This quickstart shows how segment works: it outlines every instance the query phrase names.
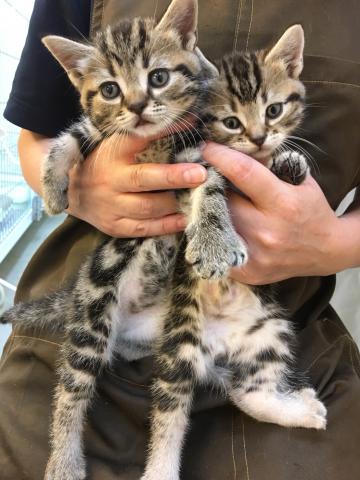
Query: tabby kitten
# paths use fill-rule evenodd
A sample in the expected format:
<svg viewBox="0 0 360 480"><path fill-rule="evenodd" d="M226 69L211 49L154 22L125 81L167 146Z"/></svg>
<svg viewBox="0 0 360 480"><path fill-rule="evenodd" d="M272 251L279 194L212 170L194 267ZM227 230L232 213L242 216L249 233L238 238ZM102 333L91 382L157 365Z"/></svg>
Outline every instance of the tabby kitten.
<svg viewBox="0 0 360 480"><path fill-rule="evenodd" d="M247 256L245 243L234 231L225 200L225 180L207 164L208 180L195 190L177 192L181 207L190 221L184 235L132 240L108 238L85 262L71 285L43 299L16 306L0 320L26 325L62 328L66 337L62 348L52 430L52 449L45 476L46 480L80 480L86 477L82 443L84 416L95 391L96 379L116 351L130 361L154 352L156 359L156 377L154 381L150 452L143 480L175 480L179 478L180 455L194 389L197 383L221 384L234 403L256 419L288 426L324 428L326 410L303 378L295 372L292 345L295 339L291 326L274 303L263 301L256 290L226 279L228 268L245 263ZM141 162L169 162L192 161L204 163L199 146L207 131L213 138L240 150L245 140L254 151L248 152L269 159L284 139L298 124L303 110L304 89L298 78L302 63L303 35L301 27L290 28L271 51L254 54L241 54L226 58L218 70L208 63L196 48L197 2L193 0L174 0L158 25L149 19L136 19L100 33L92 46L57 37L46 37L43 41L64 67L81 95L84 117L56 140L44 165L43 182L47 210L54 214L67 206L68 169L75 162L81 162L92 149L109 134L126 132L148 136L173 125L174 121L187 121L186 115L207 112L203 120L194 128L157 141L137 159ZM298 184L306 176L307 166L301 154L288 152L276 156L272 168L281 177ZM257 123L266 138L261 143L250 127ZM277 120L264 113L275 110L274 104L281 104Z"/></svg>

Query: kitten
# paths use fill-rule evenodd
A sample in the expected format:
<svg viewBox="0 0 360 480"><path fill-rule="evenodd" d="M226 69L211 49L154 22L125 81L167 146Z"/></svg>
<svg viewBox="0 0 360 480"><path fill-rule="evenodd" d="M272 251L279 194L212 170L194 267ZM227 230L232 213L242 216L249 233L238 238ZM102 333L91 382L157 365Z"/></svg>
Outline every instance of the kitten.
<svg viewBox="0 0 360 480"><path fill-rule="evenodd" d="M80 480L86 477L82 443L84 416L95 391L96 378L110 362L115 351L130 361L154 352L156 360L149 456L143 480L177 480L179 476L181 450L195 385L199 383L221 384L234 403L254 418L287 426L325 428L325 407L317 400L315 392L295 370L293 348L295 336L290 325L274 302L263 301L257 290L226 279L229 267L247 262L246 245L234 230L225 200L225 180L207 164L208 180L195 190L176 192L182 211L188 216L189 224L183 236L172 235L151 239L108 239L86 260L71 285L43 299L16 306L0 319L2 323L13 322L25 325L61 328L66 335L62 350L51 435L52 449L45 476L46 480ZM187 122L187 114L206 113L194 128L157 141L137 159L141 162L203 162L199 145L209 131L212 139L241 150L245 140L252 155L270 159L286 137L299 123L303 109L304 89L298 78L302 65L303 33L300 27L290 28L271 51L254 54L240 54L225 58L218 70L207 61L196 48L197 2L193 0L174 0L158 25L149 19L136 19L100 33L93 45L83 45L58 37L45 37L44 42L68 73L81 95L84 117L56 140L44 165L43 184L47 211L55 213L66 208L67 173L73 162L80 162L108 135L125 132L147 136L174 125L174 121ZM308 171L304 158L296 152L286 152L275 156L272 167L279 176L293 183L300 183Z"/></svg>

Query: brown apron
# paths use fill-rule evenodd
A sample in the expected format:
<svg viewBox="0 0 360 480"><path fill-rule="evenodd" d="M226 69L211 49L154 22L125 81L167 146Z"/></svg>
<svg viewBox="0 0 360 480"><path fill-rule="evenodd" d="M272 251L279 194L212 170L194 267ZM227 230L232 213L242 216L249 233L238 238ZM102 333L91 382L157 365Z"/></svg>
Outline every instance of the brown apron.
<svg viewBox="0 0 360 480"><path fill-rule="evenodd" d="M351 337L328 303L334 288L334 278L312 278L286 280L279 285L279 296L300 327L301 365L309 369L310 375L329 411L329 424L326 432L282 428L274 425L258 423L208 391L199 391L183 456L181 480L358 480L360 476L360 358L358 350ZM212 59L230 50L263 47L276 40L289 24L302 23L306 37L305 68L302 77L307 87L309 108L302 135L317 145L319 149L308 148L316 163L312 171L334 210L349 190L360 184L360 139L358 121L360 110L360 54L358 29L360 6L358 0L301 0L200 0L199 46ZM48 451L48 427L51 410L51 393L55 381L54 370L60 339L49 334L17 330L10 338L0 365L0 480L38 480L42 478ZM85 441L90 480L138 480L144 465L148 428L147 421L152 359L146 358L130 364L118 359L110 370L106 371L99 383L99 393L89 413ZM35 298L56 287L75 272L84 256L100 242L102 235L89 225L70 217L45 242L29 264L20 283L17 300ZM91 33L123 17L161 15L169 0L94 0Z"/></svg>

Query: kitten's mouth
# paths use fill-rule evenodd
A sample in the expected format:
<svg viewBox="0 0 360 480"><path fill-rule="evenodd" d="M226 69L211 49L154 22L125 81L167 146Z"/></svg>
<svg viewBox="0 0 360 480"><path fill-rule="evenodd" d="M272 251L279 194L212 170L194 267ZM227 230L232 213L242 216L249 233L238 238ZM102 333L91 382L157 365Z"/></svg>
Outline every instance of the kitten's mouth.
<svg viewBox="0 0 360 480"><path fill-rule="evenodd" d="M135 128L136 128L152 124L154 123L141 117L139 117L139 118L136 124L135 123Z"/></svg>

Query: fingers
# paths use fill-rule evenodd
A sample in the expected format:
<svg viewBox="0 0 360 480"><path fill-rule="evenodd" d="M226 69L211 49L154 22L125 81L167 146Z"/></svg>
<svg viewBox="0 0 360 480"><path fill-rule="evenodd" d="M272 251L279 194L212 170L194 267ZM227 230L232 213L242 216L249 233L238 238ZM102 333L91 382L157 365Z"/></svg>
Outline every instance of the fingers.
<svg viewBox="0 0 360 480"><path fill-rule="evenodd" d="M177 202L174 194L170 193L159 193L126 193L119 196L119 206L118 210L121 214L124 217L136 219L148 219L159 218L173 214L178 212Z"/></svg>
<svg viewBox="0 0 360 480"><path fill-rule="evenodd" d="M226 177L240 190L251 199L251 201L259 206L267 205L274 202L280 194L285 194L287 185L282 182L263 165L250 157L244 154L218 144L213 143L209 143L203 151L204 159L215 167Z"/></svg>
<svg viewBox="0 0 360 480"><path fill-rule="evenodd" d="M114 181L119 192L138 192L160 190L168 190L184 188L192 188L202 183L206 179L207 175L205 168L199 165L191 164L164 165L156 164L135 164L131 165L123 165L115 180Z"/></svg>
<svg viewBox="0 0 360 480"><path fill-rule="evenodd" d="M186 221L184 216L180 214L176 214L163 217L159 219L138 220L127 218L120 219L116 222L112 231L112 232L106 232L112 236L138 238L136 237L147 237L165 235L178 232L183 231L186 226Z"/></svg>

